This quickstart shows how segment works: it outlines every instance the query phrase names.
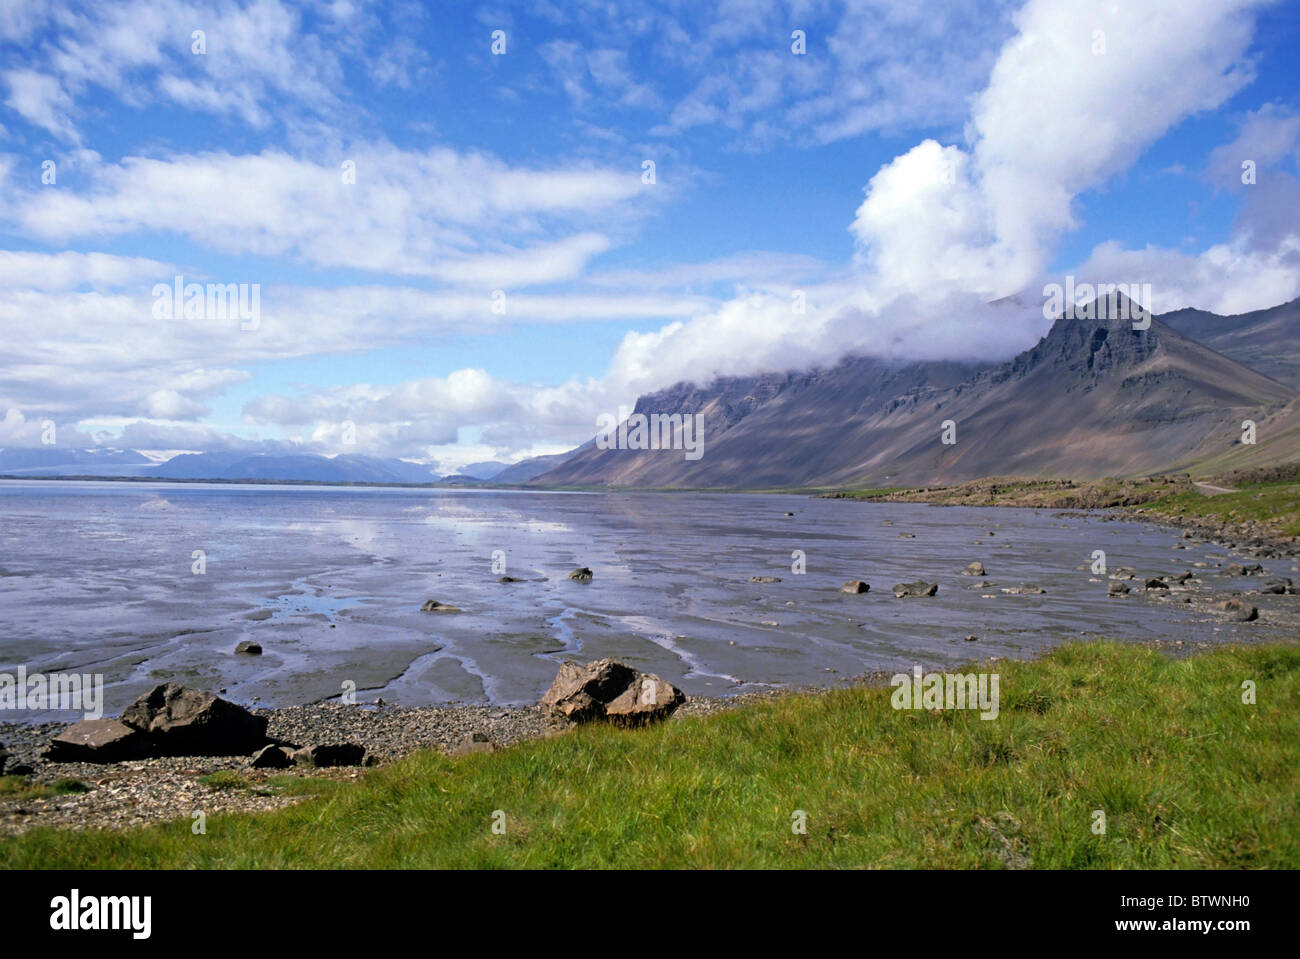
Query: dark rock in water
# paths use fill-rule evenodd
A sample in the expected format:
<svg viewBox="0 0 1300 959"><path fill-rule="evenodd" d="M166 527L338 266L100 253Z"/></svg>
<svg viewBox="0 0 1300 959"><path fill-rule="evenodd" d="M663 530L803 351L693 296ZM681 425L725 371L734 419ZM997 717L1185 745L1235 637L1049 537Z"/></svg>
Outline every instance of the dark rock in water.
<svg viewBox="0 0 1300 959"><path fill-rule="evenodd" d="M570 662L562 664L552 685L539 704L554 716L577 722L605 719L619 724L634 725L665 717L686 699L681 690L652 674L646 674L607 658L583 665Z"/></svg>
<svg viewBox="0 0 1300 959"><path fill-rule="evenodd" d="M292 758L295 764L320 768L346 766L360 766L365 763L366 751L364 747L356 744L329 744L304 747L293 751Z"/></svg>
<svg viewBox="0 0 1300 959"><path fill-rule="evenodd" d="M267 718L254 715L247 710L207 692L168 683L155 687L122 712L121 723L146 734L158 755L169 756L198 755L248 755L266 743Z"/></svg>
<svg viewBox="0 0 1300 959"><path fill-rule="evenodd" d="M1112 597L1117 596L1123 596L1129 593L1130 589L1125 583L1116 581L1109 584L1107 595Z"/></svg>
<svg viewBox="0 0 1300 959"><path fill-rule="evenodd" d="M1150 578L1145 581L1145 590L1167 590L1170 588L1168 584L1161 579L1157 578Z"/></svg>
<svg viewBox="0 0 1300 959"><path fill-rule="evenodd" d="M238 654L261 655L263 651L262 645L254 641L242 641L236 646L235 653Z"/></svg>
<svg viewBox="0 0 1300 959"><path fill-rule="evenodd" d="M1285 595L1296 593L1290 578L1279 578L1265 583L1258 591L1259 593Z"/></svg>
<svg viewBox="0 0 1300 959"><path fill-rule="evenodd" d="M964 637L964 641L978 641L979 637L973 634L969 634Z"/></svg>
<svg viewBox="0 0 1300 959"><path fill-rule="evenodd" d="M916 582L897 584L893 586L893 593L896 598L915 597L933 597L937 592L939 585L922 581L914 581Z"/></svg>
<svg viewBox="0 0 1300 959"><path fill-rule="evenodd" d="M512 583L524 581L522 579L506 575L499 578L499 583Z"/></svg>
<svg viewBox="0 0 1300 959"><path fill-rule="evenodd" d="M986 570L981 561L975 561L970 564L962 571L962 575L973 576L978 576L982 577L986 575Z"/></svg>
<svg viewBox="0 0 1300 959"><path fill-rule="evenodd" d="M1004 588L1001 590L1004 594L1017 595L1032 595L1043 594L1047 591L1035 585L1025 584L1020 586Z"/></svg>
<svg viewBox="0 0 1300 959"><path fill-rule="evenodd" d="M787 511L785 514L786 517L793 517L795 514L792 512Z"/></svg>
<svg viewBox="0 0 1300 959"><path fill-rule="evenodd" d="M426 601L421 607L421 612L444 613L457 613L462 611L458 608L432 599Z"/></svg>
<svg viewBox="0 0 1300 959"><path fill-rule="evenodd" d="M1229 614L1231 620L1237 622L1250 622L1258 619L1258 612L1257 608L1239 599L1230 599L1217 604L1219 609Z"/></svg>
<svg viewBox="0 0 1300 959"><path fill-rule="evenodd" d="M1131 580L1136 578L1136 570L1130 567L1117 567L1110 577L1113 580Z"/></svg>
<svg viewBox="0 0 1300 959"><path fill-rule="evenodd" d="M1263 573L1263 567L1259 564L1240 564L1234 563L1227 565L1225 572L1229 575L1239 576L1258 575Z"/></svg>
<svg viewBox="0 0 1300 959"><path fill-rule="evenodd" d="M1194 578L1192 572L1184 572L1175 577L1174 576L1174 581L1179 584L1184 584Z"/></svg>
<svg viewBox="0 0 1300 959"><path fill-rule="evenodd" d="M898 534L898 538L912 539L916 538L914 533L903 532Z"/></svg>
<svg viewBox="0 0 1300 959"><path fill-rule="evenodd" d="M568 575L568 579L583 582L590 582L593 578L593 573L591 569L587 567L581 567L574 570Z"/></svg>
<svg viewBox="0 0 1300 959"><path fill-rule="evenodd" d="M753 583L760 583L765 584L781 582L781 578L768 575L762 575L760 576L750 576L749 581Z"/></svg>
<svg viewBox="0 0 1300 959"><path fill-rule="evenodd" d="M108 763L148 757L153 754L151 739L139 730L113 719L98 719L78 722L56 735L42 755L51 762L75 762Z"/></svg>
<svg viewBox="0 0 1300 959"><path fill-rule="evenodd" d="M865 582L858 580L852 580L845 583L840 589L841 592L856 594L863 594L869 592L870 586Z"/></svg>
<svg viewBox="0 0 1300 959"><path fill-rule="evenodd" d="M253 768L260 768L281 769L290 767L294 761L292 755L294 751L291 747L275 744L264 747L254 754L251 764Z"/></svg>

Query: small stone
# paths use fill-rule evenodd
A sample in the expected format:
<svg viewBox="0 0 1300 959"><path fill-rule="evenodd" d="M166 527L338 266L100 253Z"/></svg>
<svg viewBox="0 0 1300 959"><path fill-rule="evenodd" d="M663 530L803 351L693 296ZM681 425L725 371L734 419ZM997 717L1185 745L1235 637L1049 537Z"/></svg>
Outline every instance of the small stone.
<svg viewBox="0 0 1300 959"><path fill-rule="evenodd" d="M568 579L580 582L590 582L593 578L593 571L587 567L581 567L574 570L568 575Z"/></svg>
<svg viewBox="0 0 1300 959"><path fill-rule="evenodd" d="M293 748L272 744L264 747L254 754L251 764L253 768L283 769L293 765Z"/></svg>
<svg viewBox="0 0 1300 959"><path fill-rule="evenodd" d="M850 580L842 585L840 589L841 592L853 594L863 594L869 592L870 586L865 582L858 580Z"/></svg>
<svg viewBox="0 0 1300 959"><path fill-rule="evenodd" d="M1111 597L1127 595L1130 591L1129 587L1124 582L1111 582L1108 587L1108 591L1107 595Z"/></svg>
<svg viewBox="0 0 1300 959"><path fill-rule="evenodd" d="M245 640L240 642L235 649L235 654L261 655L263 651L261 644L254 641Z"/></svg>
<svg viewBox="0 0 1300 959"><path fill-rule="evenodd" d="M759 576L751 576L749 579L750 582L755 583L768 584L781 582L781 578L768 575L761 575Z"/></svg>
<svg viewBox="0 0 1300 959"><path fill-rule="evenodd" d="M962 571L962 575L971 576L978 576L982 577L986 575L986 570L981 561L975 561L970 564Z"/></svg>
<svg viewBox="0 0 1300 959"><path fill-rule="evenodd" d="M458 613L462 611L459 608L430 599L425 602L420 608L422 612L431 613Z"/></svg>
<svg viewBox="0 0 1300 959"><path fill-rule="evenodd" d="M1230 599L1217 604L1219 609L1229 614L1230 620L1238 622L1250 622L1258 619L1258 612L1257 608L1239 599Z"/></svg>
<svg viewBox="0 0 1300 959"><path fill-rule="evenodd" d="M939 585L922 581L908 583L895 584L892 590L895 598L916 597L933 597L937 592Z"/></svg>

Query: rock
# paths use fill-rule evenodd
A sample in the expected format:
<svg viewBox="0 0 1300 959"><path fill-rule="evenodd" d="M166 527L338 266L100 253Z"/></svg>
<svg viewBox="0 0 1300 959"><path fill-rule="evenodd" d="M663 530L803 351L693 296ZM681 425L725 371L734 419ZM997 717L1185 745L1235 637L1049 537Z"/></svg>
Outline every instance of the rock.
<svg viewBox="0 0 1300 959"><path fill-rule="evenodd" d="M970 564L962 571L961 575L972 576L978 576L982 577L986 575L986 570L981 561L975 561Z"/></svg>
<svg viewBox="0 0 1300 959"><path fill-rule="evenodd" d="M452 755L457 756L479 753L490 753L497 749L486 732L474 731L468 734L463 744L452 751Z"/></svg>
<svg viewBox="0 0 1300 959"><path fill-rule="evenodd" d="M969 634L964 637L964 641L978 641L979 637L973 634Z"/></svg>
<svg viewBox="0 0 1300 959"><path fill-rule="evenodd" d="M425 602L420 608L422 612L431 613L458 613L462 611L459 608L430 599Z"/></svg>
<svg viewBox="0 0 1300 959"><path fill-rule="evenodd" d="M504 584L505 583L512 583L524 581L522 579L506 575L499 578L499 582Z"/></svg>
<svg viewBox="0 0 1300 959"><path fill-rule="evenodd" d="M1136 570L1130 567L1118 567L1114 572L1110 574L1110 579L1115 580L1131 580L1136 578Z"/></svg>
<svg viewBox="0 0 1300 959"><path fill-rule="evenodd" d="M1027 584L1015 587L1002 588L1001 592L1005 594L1016 595L1044 594L1045 590L1034 585Z"/></svg>
<svg viewBox="0 0 1300 959"><path fill-rule="evenodd" d="M1170 588L1168 584L1161 579L1157 578L1150 578L1145 581L1145 590L1167 590Z"/></svg>
<svg viewBox="0 0 1300 959"><path fill-rule="evenodd" d="M580 582L588 582L592 581L593 573L591 569L587 567L581 567L574 570L568 575L568 579Z"/></svg>
<svg viewBox="0 0 1300 959"><path fill-rule="evenodd" d="M77 722L55 736L42 755L51 762L75 762L108 763L144 758L152 754L152 745L148 736L139 730L113 719L99 719Z"/></svg>
<svg viewBox="0 0 1300 959"><path fill-rule="evenodd" d="M750 576L749 581L753 583L761 583L765 584L770 583L776 583L781 582L781 578L767 575L763 575L761 576Z"/></svg>
<svg viewBox="0 0 1300 959"><path fill-rule="evenodd" d="M1107 595L1111 597L1127 595L1131 590L1125 583L1116 581L1110 583L1108 587L1108 591Z"/></svg>
<svg viewBox="0 0 1300 959"><path fill-rule="evenodd" d="M570 662L562 663L551 687L539 703L551 715L575 722L584 722L603 719L630 725L668 716L686 698L682 691L652 674L644 674L628 666L607 658L582 665Z"/></svg>
<svg viewBox="0 0 1300 959"><path fill-rule="evenodd" d="M904 532L898 534L898 538L913 539L915 538L915 534L911 533Z"/></svg>
<svg viewBox="0 0 1300 959"><path fill-rule="evenodd" d="M276 744L272 744L264 747L254 754L251 764L253 768L283 769L293 765L293 748Z"/></svg>
<svg viewBox="0 0 1300 959"><path fill-rule="evenodd" d="M785 514L786 517L793 517L795 514L792 512L787 511Z"/></svg>
<svg viewBox="0 0 1300 959"><path fill-rule="evenodd" d="M1295 590L1292 584L1292 580L1288 578L1279 578L1265 583L1257 592L1267 594L1294 594Z"/></svg>
<svg viewBox="0 0 1300 959"><path fill-rule="evenodd" d="M1238 622L1249 622L1258 619L1258 612L1257 608L1239 599L1230 599L1216 604L1219 609L1229 614L1230 620Z"/></svg>
<svg viewBox="0 0 1300 959"><path fill-rule="evenodd" d="M259 642L245 640L239 643L235 650L235 654L262 655L263 649Z"/></svg>
<svg viewBox="0 0 1300 959"><path fill-rule="evenodd" d="M1242 564L1232 563L1227 566L1225 571L1227 575L1241 576L1256 575L1264 573L1261 565L1257 563L1253 564Z"/></svg>
<svg viewBox="0 0 1300 959"><path fill-rule="evenodd" d="M147 734L156 754L167 756L198 755L248 755L266 743L267 718L254 715L242 707L222 699L211 693L168 683L156 687L138 699L122 713L121 723Z"/></svg>
<svg viewBox="0 0 1300 959"><path fill-rule="evenodd" d="M1184 584L1194 578L1192 572L1184 572L1175 577L1174 576L1174 581L1179 584Z"/></svg>
<svg viewBox="0 0 1300 959"><path fill-rule="evenodd" d="M893 593L896 598L913 597L932 597L937 593L938 585L921 581L914 582L893 585Z"/></svg>
<svg viewBox="0 0 1300 959"><path fill-rule="evenodd" d="M367 752L364 747L356 744L344 743L309 746L294 750L291 755L294 764L321 768L347 766L360 766L364 764Z"/></svg>
<svg viewBox="0 0 1300 959"><path fill-rule="evenodd" d="M840 589L841 592L855 594L863 594L869 592L870 586L865 582L858 580L849 580Z"/></svg>

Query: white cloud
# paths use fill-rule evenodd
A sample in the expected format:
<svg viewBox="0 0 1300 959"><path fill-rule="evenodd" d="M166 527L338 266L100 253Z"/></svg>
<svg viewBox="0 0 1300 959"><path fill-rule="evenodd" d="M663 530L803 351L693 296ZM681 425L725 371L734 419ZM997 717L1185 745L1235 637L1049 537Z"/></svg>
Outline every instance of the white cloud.
<svg viewBox="0 0 1300 959"><path fill-rule="evenodd" d="M129 235L146 232L180 235L218 252L267 256L292 255L314 265L447 278L456 275L494 274L502 284L521 285L569 278L587 258L607 248L602 231L631 221L644 205L667 197L665 186L649 191L641 182L639 165L625 170L571 163L536 169L513 167L489 155L441 148L418 152L367 146L325 163L273 151L242 155L220 153L179 156L166 160L134 156L87 170L90 186L85 191L32 189L0 202L0 209L28 235L54 243L83 237ZM344 183L344 162L354 163L355 183ZM538 239L536 248L519 247L529 236ZM587 223L600 223L602 232L583 228ZM507 270L509 258L518 261L518 271Z"/></svg>
<svg viewBox="0 0 1300 959"><path fill-rule="evenodd" d="M72 99L63 87L58 78L29 69L15 69L3 72L3 79L8 87L9 93L5 103L29 122L48 131L61 141L77 145L81 144L81 137L70 117L74 108Z"/></svg>

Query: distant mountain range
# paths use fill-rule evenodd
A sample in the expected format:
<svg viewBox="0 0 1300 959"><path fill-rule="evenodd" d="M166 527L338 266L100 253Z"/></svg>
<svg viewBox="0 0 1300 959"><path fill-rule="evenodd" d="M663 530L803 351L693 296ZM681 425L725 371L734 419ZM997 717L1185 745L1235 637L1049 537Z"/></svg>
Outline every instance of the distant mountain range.
<svg viewBox="0 0 1300 959"><path fill-rule="evenodd" d="M125 477L233 481L642 487L647 488L750 488L942 485L993 476L1092 478L1192 471L1205 474L1300 461L1300 300L1235 317L1185 309L1153 318L1148 329L1135 331L1118 297L1098 312L1111 319L1059 319L1040 343L1005 363L921 362L900 364L869 357L849 357L828 369L721 378L707 385L683 383L639 398L633 414L702 415L703 453L692 460L683 449L602 449L592 440L567 453L535 457L511 465L493 461L471 464L449 477L405 460L364 456L230 452L183 453L161 463L132 449L0 449L0 475ZM1256 423L1256 444L1242 443L1244 420Z"/></svg>
<svg viewBox="0 0 1300 959"><path fill-rule="evenodd" d="M1115 319L1059 319L1038 345L1003 364L979 366L947 362L898 365L867 358L846 359L829 370L720 379L707 386L681 384L639 399L634 414L703 414L704 453L692 461L682 449L601 449L591 443L534 481L539 484L668 488L749 488L938 485L996 476L1091 478L1268 465L1300 460L1300 301L1234 318L1187 310L1152 319L1149 329L1137 331L1117 298L1098 312ZM1242 422L1256 421L1256 445L1242 444Z"/></svg>
<svg viewBox="0 0 1300 959"><path fill-rule="evenodd" d="M0 449L0 475L19 477L83 477L278 482L476 485L491 483L519 484L559 464L568 454L537 457L514 464L478 462L462 469L460 473L443 476L437 474L429 467L399 459L347 454L331 457L312 454L279 454L236 452L181 453L161 462L136 451L101 448L84 449L53 447Z"/></svg>

